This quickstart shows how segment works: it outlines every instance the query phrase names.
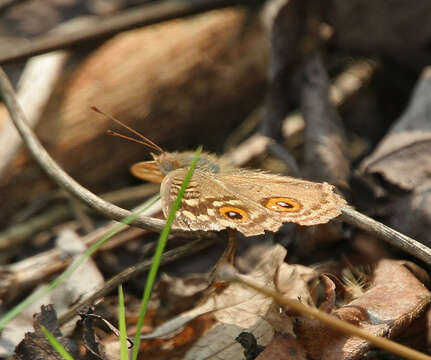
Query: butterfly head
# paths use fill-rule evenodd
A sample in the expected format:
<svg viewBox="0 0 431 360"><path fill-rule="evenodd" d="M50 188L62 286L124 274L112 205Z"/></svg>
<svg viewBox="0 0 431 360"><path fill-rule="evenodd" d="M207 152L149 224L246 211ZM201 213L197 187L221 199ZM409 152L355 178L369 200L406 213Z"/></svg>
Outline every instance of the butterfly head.
<svg viewBox="0 0 431 360"><path fill-rule="evenodd" d="M152 153L153 161L144 161L133 164L130 170L133 175L141 179L157 183L161 183L165 176L172 171L182 168L188 168L190 165L195 154L194 152L168 152L164 151L157 154ZM202 153L195 168L205 171L216 173L220 172L220 164L214 156L206 153Z"/></svg>
<svg viewBox="0 0 431 360"><path fill-rule="evenodd" d="M163 152L159 154L157 154L151 153L152 156L154 160L158 165L161 173L165 175L174 170L180 168L184 166L181 161L182 160L178 157L178 153L175 153Z"/></svg>
<svg viewBox="0 0 431 360"><path fill-rule="evenodd" d="M161 173L165 175L174 170L181 168L188 168L193 160L195 153L193 152L173 152L171 153L167 152L163 152L159 154L151 154L154 160L159 166ZM213 156L207 153L202 153L200 156L196 165L196 168L203 170L211 172L216 173L220 172L220 165L217 159Z"/></svg>

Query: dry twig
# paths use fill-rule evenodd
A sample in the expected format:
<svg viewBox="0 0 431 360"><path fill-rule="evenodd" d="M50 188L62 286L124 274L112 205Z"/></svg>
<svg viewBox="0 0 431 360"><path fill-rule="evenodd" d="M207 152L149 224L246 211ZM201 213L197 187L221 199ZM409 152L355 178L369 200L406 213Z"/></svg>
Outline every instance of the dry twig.
<svg viewBox="0 0 431 360"><path fill-rule="evenodd" d="M25 222L10 226L5 231L0 233L0 251L10 250L12 248L16 248L24 243L31 237L40 232L50 228L55 225L65 221L71 217L70 208L66 205L58 205L49 208L48 210L39 215L33 216ZM140 199L144 200L147 197L156 193L158 190L157 184L146 183L146 184L130 187L123 189L114 191L100 195L104 200L116 204L120 204L132 200L136 201ZM145 214L149 216L154 214Z"/></svg>
<svg viewBox="0 0 431 360"><path fill-rule="evenodd" d="M335 78L329 89L329 96L332 103L337 106L340 106L350 99L362 88L369 82L379 65L375 62L370 60L363 60L353 64ZM248 138L226 154L226 158L232 163L237 166L242 165L266 151L267 147L271 146L271 139L261 134L255 134ZM305 125L304 119L300 113L295 112L287 116L283 121L283 127L282 132L288 143L292 144L292 139L296 137L304 131ZM259 112L256 109L254 117L262 117L264 113L261 108ZM253 118L253 124L259 122ZM287 154L283 154L282 159Z"/></svg>
<svg viewBox="0 0 431 360"><path fill-rule="evenodd" d="M363 214L349 207L344 207L341 209L342 213L342 220L367 232L375 236L380 239L382 239L430 265L431 265L431 249L419 242Z"/></svg>
<svg viewBox="0 0 431 360"><path fill-rule="evenodd" d="M425 354L380 336L374 335L358 326L354 325L349 322L340 319L317 308L305 304L295 299L291 299L282 295L278 292L264 287L246 276L240 274L230 265L226 264L218 269L218 276L225 281L234 282L238 282L276 300L280 304L289 309L310 317L315 318L327 326L344 334L348 334L353 336L357 336L366 340L375 346L401 356L407 359L416 360L430 360L431 358Z"/></svg>
<svg viewBox="0 0 431 360"><path fill-rule="evenodd" d="M25 109L26 117L30 126L35 127L38 121L63 69L65 63L68 57L66 53L62 52L56 52L33 58L27 63L20 79L19 88L17 92L17 98L23 109ZM22 141L11 122L6 119L4 126L0 134L0 142L2 145L0 148L0 175L4 172L15 155ZM5 117L7 117L7 112L4 111Z"/></svg>
<svg viewBox="0 0 431 360"><path fill-rule="evenodd" d="M195 14L201 12L224 7L238 5L241 1L229 0L201 0L192 2L185 0L164 0L131 9L115 15L102 18L87 19L85 24L74 19L76 26L70 27L61 31L54 31L50 34L43 36L21 46L7 48L3 50L0 56L0 64L23 59L50 51L68 48L81 42L104 38L111 36L119 32L176 18Z"/></svg>
<svg viewBox="0 0 431 360"><path fill-rule="evenodd" d="M39 283L50 276L54 273L64 270L70 264L71 258L65 256L64 252L58 248L54 248L40 253L17 262L0 267L0 277L1 281L0 292L0 300L7 300L9 301L23 290L29 287L33 284ZM82 238L82 243L88 247L118 226L117 222L111 222L103 226L98 228ZM100 251L109 250L124 243L124 242L137 236L135 231L128 231L126 235L123 231L117 234L100 248ZM144 212L145 215L153 215L161 210L159 201ZM141 236L145 230L134 228L140 231Z"/></svg>
<svg viewBox="0 0 431 360"><path fill-rule="evenodd" d="M75 305L59 318L59 324L64 324L73 318L79 310L81 308L92 303L111 292L113 290L119 285L131 279L132 277L149 269L153 259L147 259L133 266L131 266L107 281L105 283L102 288L99 289ZM215 239L202 239L200 240L196 240L187 244L171 250L166 251L163 255L161 262L162 265L166 264L175 260L198 252L208 247L214 243Z"/></svg>

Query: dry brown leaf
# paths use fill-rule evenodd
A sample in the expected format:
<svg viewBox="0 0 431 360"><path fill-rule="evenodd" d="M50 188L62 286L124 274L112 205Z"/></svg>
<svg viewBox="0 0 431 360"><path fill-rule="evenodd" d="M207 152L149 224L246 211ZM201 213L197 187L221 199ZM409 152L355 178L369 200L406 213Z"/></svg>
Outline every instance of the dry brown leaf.
<svg viewBox="0 0 431 360"><path fill-rule="evenodd" d="M42 324L66 349L74 358L78 358L79 354L78 345L71 340L63 336L57 325L57 315L52 305L50 305L41 307L41 312L35 316L33 326L35 331L26 333L24 338L17 347L13 358L17 360L31 360L35 359L56 360L64 359L52 347L40 329Z"/></svg>
<svg viewBox="0 0 431 360"><path fill-rule="evenodd" d="M320 278L324 286L325 291L325 295L324 299L321 304L320 303L319 309L325 312L329 313L335 308L336 298L336 285L327 275L323 274Z"/></svg>
<svg viewBox="0 0 431 360"><path fill-rule="evenodd" d="M360 169L363 175L372 180L377 180L376 175L380 176L386 181L383 185L391 184L384 189L378 182L374 181L374 193L385 192L392 196L386 211L389 215L386 221L388 225L427 244L431 244L431 238L428 230L431 225L431 199L429 195L431 187L431 123L429 119L431 104L429 94L431 90L431 66L424 70L413 94L408 108L381 142L375 151L362 162ZM405 192L402 196L393 191L393 185Z"/></svg>
<svg viewBox="0 0 431 360"><path fill-rule="evenodd" d="M38 312L40 308L43 304L53 304L57 313L60 315L64 313L69 309L70 305L87 295L103 284L104 280L102 275L95 264L92 259L88 259L62 284L45 296L30 306L8 324L2 332L0 340L0 356L7 356L11 354L14 348L21 340L26 332L31 330L33 321L33 314ZM65 256L69 255L73 257L79 256L85 250L85 246L82 242L78 235L70 231L66 230L60 234L58 241L58 246L64 251ZM69 322L68 328L63 328L65 335L75 327L74 322Z"/></svg>
<svg viewBox="0 0 431 360"><path fill-rule="evenodd" d="M330 81L321 56L317 54L308 59L303 68L303 74L301 84L301 109L306 126L304 136L306 171L306 178L312 180L321 182L326 181L330 183L346 189L348 183L350 168L344 126L336 108L329 98L329 91Z"/></svg>
<svg viewBox="0 0 431 360"><path fill-rule="evenodd" d="M265 116L261 131L264 135L277 139L281 138L281 124L287 113L292 107L298 96L296 80L296 71L307 56L314 52L320 42L318 12L317 2L296 0L270 0L266 4L263 16L271 43L271 61L269 75L269 89L267 99Z"/></svg>
<svg viewBox="0 0 431 360"><path fill-rule="evenodd" d="M390 260L381 260L376 267L374 274L374 279L368 291L345 306L331 312L335 316L359 326L373 334L393 338L406 330L415 318L419 317L430 300L430 293L421 281L417 279L411 271L405 266L405 262ZM337 360L342 359L360 359L370 348L368 341L355 337L349 337L331 330L324 326L316 320L302 317L297 323L295 330L299 340L304 346L309 356L313 359Z"/></svg>
<svg viewBox="0 0 431 360"><path fill-rule="evenodd" d="M187 359L243 359L243 349L234 339L243 331L253 333L259 345L267 345L273 337L275 331L293 336L291 319L279 311L279 306L271 299L249 288L234 283L229 285L221 292L213 292L196 308L183 313L159 327L153 333L145 335L144 339L172 336L179 332L193 320L198 321L204 316L206 322L210 316L213 322L210 327L195 343L182 358ZM269 288L288 293L290 297L298 298L307 303L311 303L311 297L307 289L306 283L313 274L312 270L302 266L289 266L283 262L287 251L280 246L275 246L262 256L262 260L248 276L262 285Z"/></svg>
<svg viewBox="0 0 431 360"><path fill-rule="evenodd" d="M255 360L285 360L306 360L307 358L305 350L295 337L289 334L282 334L276 333L271 342L265 349Z"/></svg>
<svg viewBox="0 0 431 360"><path fill-rule="evenodd" d="M157 312L158 319L165 320L190 309L200 300L203 294L210 284L210 280L207 274L202 275L198 274L193 274L182 278L171 276L166 274L162 274L158 283L157 288L155 293L160 302Z"/></svg>
<svg viewBox="0 0 431 360"><path fill-rule="evenodd" d="M366 175L372 175L379 174L388 182L406 191L411 191L422 185L431 181L431 123L429 120L429 115L431 104L429 95L431 90L431 67L427 67L423 72L410 101L409 105L404 113L397 121L390 131L384 138L373 153L363 161L360 167L362 173Z"/></svg>

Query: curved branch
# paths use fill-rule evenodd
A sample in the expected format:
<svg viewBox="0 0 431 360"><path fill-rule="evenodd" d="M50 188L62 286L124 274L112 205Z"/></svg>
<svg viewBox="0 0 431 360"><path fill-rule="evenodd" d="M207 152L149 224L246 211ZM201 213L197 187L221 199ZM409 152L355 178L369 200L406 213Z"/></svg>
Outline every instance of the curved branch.
<svg viewBox="0 0 431 360"><path fill-rule="evenodd" d="M430 265L431 265L431 249L423 244L389 227L357 211L350 207L346 206L341 208L342 214L341 219L346 222L363 230L379 238L384 240L392 245L397 247Z"/></svg>
<svg viewBox="0 0 431 360"><path fill-rule="evenodd" d="M119 285L129 280L135 276L145 271L149 270L153 259L145 259L137 264L129 267L122 271L105 282L103 285L86 296L77 303L73 305L70 309L59 318L59 324L64 324L73 318L79 310L85 306L93 303L97 300L111 292ZM215 243L215 238L210 239L201 239L190 242L177 248L166 251L163 255L161 261L162 265L170 263L178 259L197 253Z"/></svg>
<svg viewBox="0 0 431 360"><path fill-rule="evenodd" d="M95 17L91 19L85 18L85 22L79 21L75 22L69 21L69 26L65 29L60 26L57 30L47 35L40 36L28 43L18 45L5 48L0 55L0 63L7 63L56 50L65 49L81 42L93 40L105 39L122 31L153 24L183 16L188 16L202 12L225 7L243 4L247 4L247 1L229 0L201 0L197 1L181 0L167 0L152 3L122 11L115 15ZM0 2L0 13L2 4Z"/></svg>
<svg viewBox="0 0 431 360"><path fill-rule="evenodd" d="M132 215L130 211L123 209L100 198L82 186L61 169L55 161L50 156L40 143L32 130L25 121L25 116L16 99L13 88L5 73L0 66L0 89L12 120L31 154L47 174L56 184L70 193L78 199L104 216L114 220L120 221L126 217ZM130 224L132 225L155 231L161 231L165 223L164 220L149 217L141 216L135 220Z"/></svg>

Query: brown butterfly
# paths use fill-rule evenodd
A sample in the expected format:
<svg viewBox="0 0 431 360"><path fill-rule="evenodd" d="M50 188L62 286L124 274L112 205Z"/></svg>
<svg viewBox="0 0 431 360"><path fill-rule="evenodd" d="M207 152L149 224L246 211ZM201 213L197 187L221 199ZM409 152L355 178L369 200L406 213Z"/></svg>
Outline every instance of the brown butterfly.
<svg viewBox="0 0 431 360"><path fill-rule="evenodd" d="M191 180L184 195L181 206L176 215L174 225L185 230L198 230L209 231L230 228L237 230L247 236L262 234L265 230L277 231L284 222L292 222L302 225L315 225L327 222L341 213L339 208L347 202L334 192L334 187L326 183L317 183L291 177L281 176L263 172L232 168L224 165L215 157L204 152L199 159ZM159 155L152 154L154 160L136 163L131 168L132 174L141 179L161 183L161 197L163 213L167 216L181 186L188 168L194 155L192 152L172 153L161 151Z"/></svg>
<svg viewBox="0 0 431 360"><path fill-rule="evenodd" d="M201 153L191 180L185 192L181 206L175 215L174 226L183 230L198 231L216 231L229 228L237 230L247 236L262 234L267 230L276 232L284 222L292 222L302 225L314 225L324 223L341 214L340 207L346 204L345 200L334 192L334 187L326 183L317 183L291 177L276 175L264 172L233 168L226 165L216 157L207 153ZM181 186L187 171L194 156L194 152L166 152L153 142L114 118L109 117L144 140L138 140L110 131L110 134L141 143L159 153L152 155L154 160L136 163L131 168L132 174L141 179L162 184L160 189L163 214L167 216Z"/></svg>

